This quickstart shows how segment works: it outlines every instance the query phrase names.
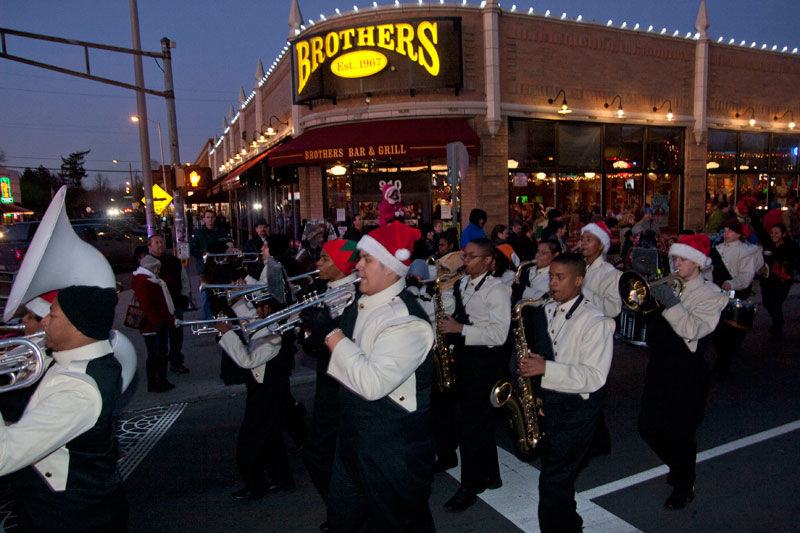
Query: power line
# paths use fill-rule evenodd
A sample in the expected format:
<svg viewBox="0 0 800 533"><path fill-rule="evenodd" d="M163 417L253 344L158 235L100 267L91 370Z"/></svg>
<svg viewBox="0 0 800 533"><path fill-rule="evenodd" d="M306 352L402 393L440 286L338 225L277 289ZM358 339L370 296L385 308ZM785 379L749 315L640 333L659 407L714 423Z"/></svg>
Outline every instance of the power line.
<svg viewBox="0 0 800 533"><path fill-rule="evenodd" d="M121 173L128 174L132 172L136 173L141 171L135 168L130 171L126 170L116 170L94 169L83 169L87 172L110 173ZM33 167L29 166L22 166L2 165L3 168L16 169L27 169L36 170L40 168L40 166ZM41 167L46 170L53 171L57 171L59 172L63 169L59 168Z"/></svg>
<svg viewBox="0 0 800 533"><path fill-rule="evenodd" d="M0 86L0 90L5 90L30 93L50 94L72 96L81 96L98 97L124 99L129 100L134 98L130 95L120 95L96 93L70 92L66 91L53 91L30 89L22 89ZM211 99L184 97L180 97L181 90L178 94L180 101L204 102L225 103L230 103L234 101L234 98L222 99Z"/></svg>

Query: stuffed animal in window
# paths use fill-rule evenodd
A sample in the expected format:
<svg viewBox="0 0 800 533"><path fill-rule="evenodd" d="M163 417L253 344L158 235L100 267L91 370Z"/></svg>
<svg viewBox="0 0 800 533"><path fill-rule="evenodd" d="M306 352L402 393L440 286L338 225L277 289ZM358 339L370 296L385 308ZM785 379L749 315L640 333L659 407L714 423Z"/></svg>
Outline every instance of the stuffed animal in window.
<svg viewBox="0 0 800 533"><path fill-rule="evenodd" d="M379 226L384 227L397 218L402 222L404 217L404 210L399 189L392 183L385 183L382 188L382 192L383 198L379 206Z"/></svg>

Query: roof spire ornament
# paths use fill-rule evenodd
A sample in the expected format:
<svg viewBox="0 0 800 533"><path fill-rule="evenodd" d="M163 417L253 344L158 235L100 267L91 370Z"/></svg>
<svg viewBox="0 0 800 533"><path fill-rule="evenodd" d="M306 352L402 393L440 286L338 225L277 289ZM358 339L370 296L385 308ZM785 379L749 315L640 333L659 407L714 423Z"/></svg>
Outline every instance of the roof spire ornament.
<svg viewBox="0 0 800 533"><path fill-rule="evenodd" d="M264 70L262 61L259 57L255 74L255 79L258 84L264 76Z"/></svg>
<svg viewBox="0 0 800 533"><path fill-rule="evenodd" d="M303 23L303 18L300 9L299 5L298 0L292 0L289 17L288 24L291 29L289 33L289 39L293 39L295 37L300 33L301 29L300 27Z"/></svg>
<svg viewBox="0 0 800 533"><path fill-rule="evenodd" d="M700 6L695 24L695 29L699 34L699 39L708 39L707 30L710 25L706 8L705 1L701 0Z"/></svg>

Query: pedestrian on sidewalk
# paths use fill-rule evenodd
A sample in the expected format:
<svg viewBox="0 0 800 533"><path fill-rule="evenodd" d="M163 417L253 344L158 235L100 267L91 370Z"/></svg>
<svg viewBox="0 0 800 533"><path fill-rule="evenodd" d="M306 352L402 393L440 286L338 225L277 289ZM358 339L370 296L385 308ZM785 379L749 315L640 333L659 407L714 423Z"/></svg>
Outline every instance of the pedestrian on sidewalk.
<svg viewBox="0 0 800 533"><path fill-rule="evenodd" d="M166 282L158 277L162 264L154 257L146 254L141 260L139 266L133 273L132 286L135 296L144 315L140 329L141 334L144 338L147 349L146 371L148 392L165 392L176 387L167 380L169 329L175 328L174 307Z"/></svg>
<svg viewBox="0 0 800 533"><path fill-rule="evenodd" d="M147 242L148 248L151 256L156 258L161 264L159 277L166 282L173 304L175 318L180 320L184 319L184 312L188 305L189 285L188 276L179 259L165 251L165 239L160 235L152 235ZM171 371L184 374L190 371L184 364L184 356L182 352L183 340L183 328L168 328L168 358Z"/></svg>
<svg viewBox="0 0 800 533"><path fill-rule="evenodd" d="M205 266L204 255L211 252L211 247L218 243L225 243L227 248L233 248L233 241L228 232L223 226L218 223L216 213L210 209L206 209L202 218L203 225L199 226L193 233L190 243L190 253L195 258L198 274L203 274ZM212 318L207 292L201 290L201 314L203 320Z"/></svg>

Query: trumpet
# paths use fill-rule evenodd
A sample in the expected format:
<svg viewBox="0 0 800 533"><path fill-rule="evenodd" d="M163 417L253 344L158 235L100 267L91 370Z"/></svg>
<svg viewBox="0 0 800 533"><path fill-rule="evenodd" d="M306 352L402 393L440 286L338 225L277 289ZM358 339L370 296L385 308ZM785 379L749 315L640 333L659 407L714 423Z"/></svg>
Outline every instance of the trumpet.
<svg viewBox="0 0 800 533"><path fill-rule="evenodd" d="M175 323L176 327L191 327L192 334L196 335L213 334L221 333L218 329L213 327L212 325L222 322L243 322L257 319L257 317L225 317L221 316L213 319L199 320L191 320L187 321L181 320L176 320ZM233 325L231 330L238 331L242 329L242 325Z"/></svg>
<svg viewBox="0 0 800 533"><path fill-rule="evenodd" d="M678 297L683 293L684 285L678 274L673 274L665 276L657 280L649 281L639 273L633 271L623 272L620 278L618 286L619 293L623 304L633 311L646 313L658 308L659 304L652 294L652 289L657 286L667 284L676 292Z"/></svg>
<svg viewBox="0 0 800 533"><path fill-rule="evenodd" d="M0 356L0 375L7 375L10 383L0 386L0 393L7 392L26 387L38 381L43 375L46 369L44 364L45 350L33 341L44 336L45 332L41 331L28 336L0 340L0 350L6 350L6 353ZM13 347L25 348L19 351L8 350Z"/></svg>
<svg viewBox="0 0 800 533"><path fill-rule="evenodd" d="M19 333L24 332L25 328L25 324L0 324L0 334Z"/></svg>
<svg viewBox="0 0 800 533"><path fill-rule="evenodd" d="M319 270L316 270L303 274L287 278L289 282L292 282L306 278L310 280L309 281L313 282L315 277L319 275Z"/></svg>
<svg viewBox="0 0 800 533"><path fill-rule="evenodd" d="M204 263L209 258L224 258L233 257L241 259L243 263L258 263L261 259L261 252L231 252L229 253L207 253L203 255ZM221 263L226 260L214 260Z"/></svg>
<svg viewBox="0 0 800 533"><path fill-rule="evenodd" d="M274 333L283 333L293 328L300 321L299 314L304 309L318 305L327 304L334 315L341 312L355 300L355 292L352 285L361 282L360 278L356 278L353 282L326 291L321 294L312 294L304 300L259 320L250 321L242 325L243 334L249 335L264 327L268 327Z"/></svg>

